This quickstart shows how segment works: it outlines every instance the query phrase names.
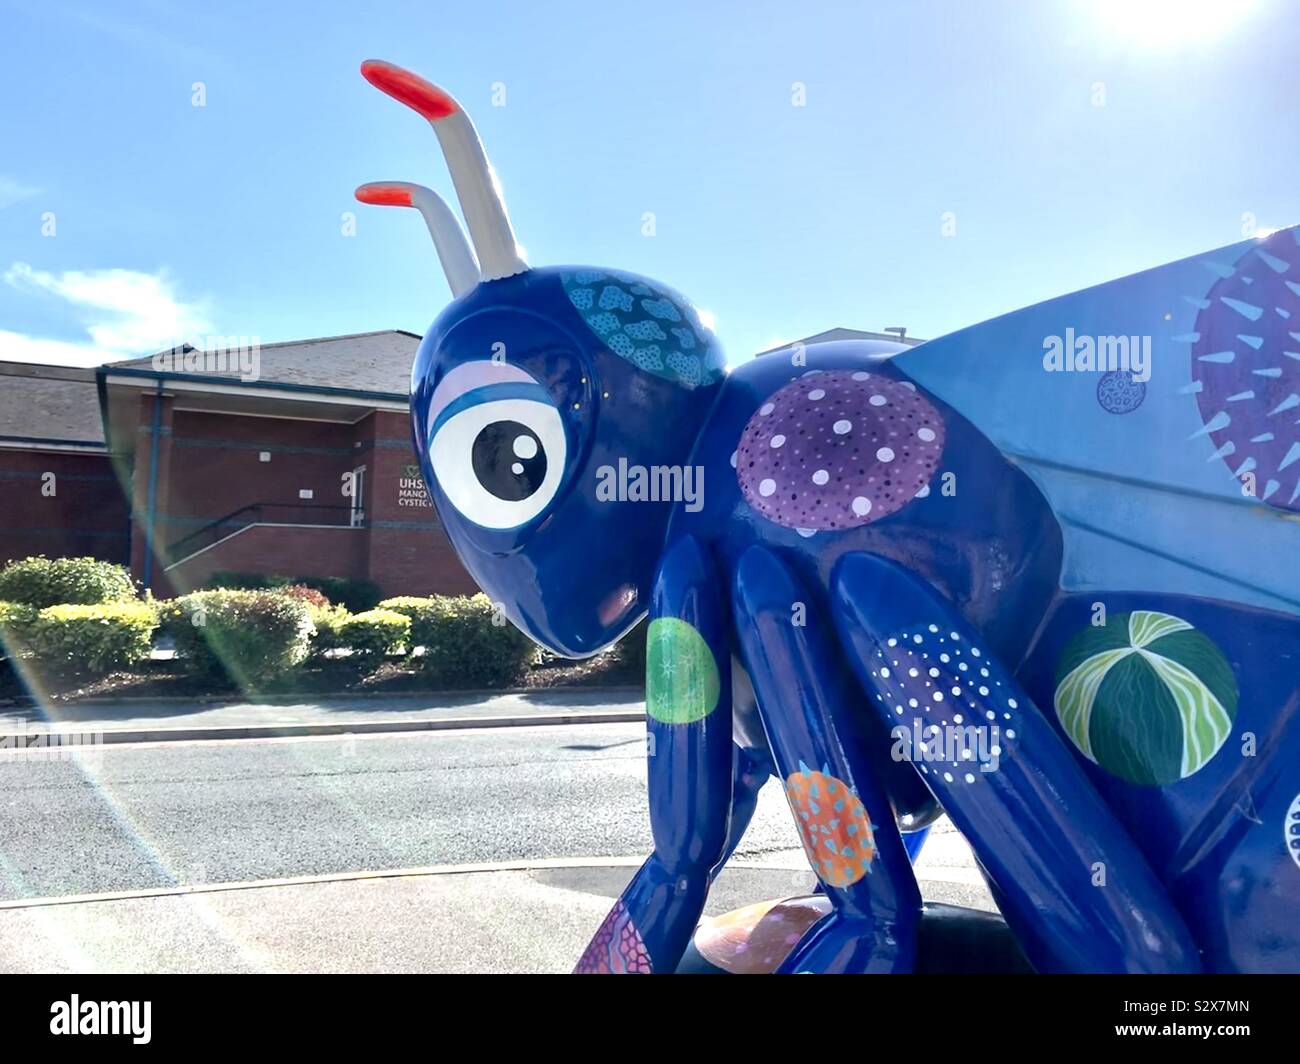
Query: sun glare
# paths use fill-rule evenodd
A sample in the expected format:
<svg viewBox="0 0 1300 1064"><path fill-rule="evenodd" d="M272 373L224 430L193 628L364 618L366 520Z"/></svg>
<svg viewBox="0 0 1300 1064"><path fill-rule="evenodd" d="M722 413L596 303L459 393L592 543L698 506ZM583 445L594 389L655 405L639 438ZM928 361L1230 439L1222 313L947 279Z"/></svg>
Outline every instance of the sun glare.
<svg viewBox="0 0 1300 1064"><path fill-rule="evenodd" d="M1202 42L1215 40L1252 14L1259 6L1258 0L1084 0L1085 6L1108 31L1144 45L1157 46L1196 41Z"/></svg>

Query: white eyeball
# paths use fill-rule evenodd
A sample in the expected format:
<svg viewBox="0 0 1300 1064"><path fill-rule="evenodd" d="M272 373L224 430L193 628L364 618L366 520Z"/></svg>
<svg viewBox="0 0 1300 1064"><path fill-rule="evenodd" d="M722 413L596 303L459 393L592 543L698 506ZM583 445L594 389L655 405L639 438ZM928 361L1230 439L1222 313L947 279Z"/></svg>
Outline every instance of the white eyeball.
<svg viewBox="0 0 1300 1064"><path fill-rule="evenodd" d="M566 436L558 409L546 402L528 398L487 400L463 408L436 425L429 446L430 461L441 490L458 511L471 522L491 529L511 529L525 524L543 512L557 493L566 465Z"/></svg>

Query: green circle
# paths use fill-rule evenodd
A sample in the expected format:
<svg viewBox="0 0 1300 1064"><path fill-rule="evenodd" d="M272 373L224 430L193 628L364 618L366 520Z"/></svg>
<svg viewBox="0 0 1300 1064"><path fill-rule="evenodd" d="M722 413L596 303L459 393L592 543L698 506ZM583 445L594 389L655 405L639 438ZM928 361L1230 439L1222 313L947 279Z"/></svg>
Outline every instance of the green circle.
<svg viewBox="0 0 1300 1064"><path fill-rule="evenodd" d="M647 632L646 681L647 711L652 718L666 724L686 724L705 718L717 707L720 691L720 679L716 662L707 642L695 627L679 618L663 617L652 621Z"/></svg>
<svg viewBox="0 0 1300 1064"><path fill-rule="evenodd" d="M1068 642L1058 662L1054 703L1061 726L1081 753L1115 776L1139 785L1167 786L1200 771L1223 746L1233 727L1238 701L1236 678L1224 654L1213 641L1180 617L1155 611L1135 611L1112 616L1106 625L1082 629Z"/></svg>

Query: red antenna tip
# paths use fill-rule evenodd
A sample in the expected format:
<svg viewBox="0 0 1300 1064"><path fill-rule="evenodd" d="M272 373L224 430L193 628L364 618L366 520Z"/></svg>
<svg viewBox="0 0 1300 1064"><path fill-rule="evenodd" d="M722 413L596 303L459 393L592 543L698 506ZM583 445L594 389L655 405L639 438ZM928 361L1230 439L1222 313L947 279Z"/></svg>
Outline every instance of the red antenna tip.
<svg viewBox="0 0 1300 1064"><path fill-rule="evenodd" d="M416 74L388 62L377 60L367 60L361 64L361 74L374 86L419 113L431 122L446 117L460 109L449 95Z"/></svg>
<svg viewBox="0 0 1300 1064"><path fill-rule="evenodd" d="M410 189L399 184L376 182L362 185L355 190L355 198L362 203L374 205L411 207L413 203Z"/></svg>

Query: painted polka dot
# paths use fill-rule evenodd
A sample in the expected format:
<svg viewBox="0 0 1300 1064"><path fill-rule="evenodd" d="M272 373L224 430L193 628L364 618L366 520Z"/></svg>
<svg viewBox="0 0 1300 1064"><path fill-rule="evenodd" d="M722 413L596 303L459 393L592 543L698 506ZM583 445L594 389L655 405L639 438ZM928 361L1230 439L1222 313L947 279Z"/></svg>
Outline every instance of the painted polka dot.
<svg viewBox="0 0 1300 1064"><path fill-rule="evenodd" d="M808 529L843 529L871 523L899 510L914 498L935 476L944 443L944 424L937 410L921 395L882 373L828 371L790 382L774 394L747 423L737 448L736 475L747 502L762 516L786 527ZM928 429L931 438L923 441L919 430Z"/></svg>

